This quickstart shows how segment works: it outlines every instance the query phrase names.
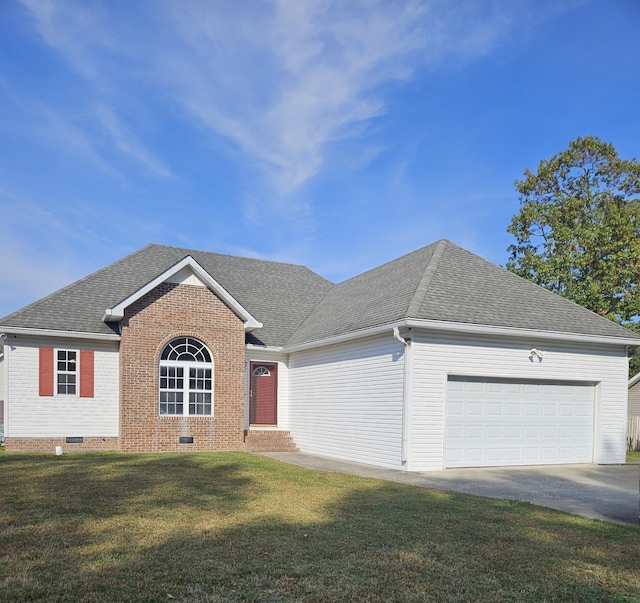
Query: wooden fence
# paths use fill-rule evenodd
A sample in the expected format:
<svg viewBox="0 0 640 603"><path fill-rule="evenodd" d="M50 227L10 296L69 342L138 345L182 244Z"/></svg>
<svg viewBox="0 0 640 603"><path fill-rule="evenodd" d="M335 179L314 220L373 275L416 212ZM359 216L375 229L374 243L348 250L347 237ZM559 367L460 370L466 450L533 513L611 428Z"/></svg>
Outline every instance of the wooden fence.
<svg viewBox="0 0 640 603"><path fill-rule="evenodd" d="M628 418L628 425L627 448L630 451L640 451L640 415L631 416L631 414Z"/></svg>

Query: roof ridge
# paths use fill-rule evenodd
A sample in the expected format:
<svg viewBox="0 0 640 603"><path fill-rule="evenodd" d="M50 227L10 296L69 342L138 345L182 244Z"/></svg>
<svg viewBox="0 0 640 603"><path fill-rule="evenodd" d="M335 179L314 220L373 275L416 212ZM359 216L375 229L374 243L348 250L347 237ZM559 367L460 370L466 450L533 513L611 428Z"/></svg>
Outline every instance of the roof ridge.
<svg viewBox="0 0 640 603"><path fill-rule="evenodd" d="M423 301L428 291L431 282L436 272L445 247L448 241L445 239L441 239L435 244L435 248L432 256L429 261L406 312L405 317L409 318L418 314Z"/></svg>
<svg viewBox="0 0 640 603"><path fill-rule="evenodd" d="M5 316L0 317L0 321L3 321L16 318L25 312L46 302L79 284L87 281L129 258L134 256L155 245L152 243L130 253L123 257L97 270L54 291L43 297L38 299L31 303L24 306Z"/></svg>
<svg viewBox="0 0 640 603"><path fill-rule="evenodd" d="M181 247L170 245L156 243L152 243L147 246L155 246L163 248L176 250L190 254L202 254L219 257L232 258L245 261L258 262L269 264L284 266L290 266L305 269L312 272L321 277L327 279L304 264L298 263L281 261L228 253L222 253L213 251L203 250L186 247Z"/></svg>

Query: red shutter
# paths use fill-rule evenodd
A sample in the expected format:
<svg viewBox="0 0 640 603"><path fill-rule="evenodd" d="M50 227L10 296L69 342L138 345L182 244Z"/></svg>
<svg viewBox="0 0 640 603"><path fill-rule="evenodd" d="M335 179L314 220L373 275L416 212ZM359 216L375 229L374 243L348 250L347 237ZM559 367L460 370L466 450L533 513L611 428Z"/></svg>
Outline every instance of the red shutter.
<svg viewBox="0 0 640 603"><path fill-rule="evenodd" d="M54 348L39 348L39 396L54 396Z"/></svg>
<svg viewBox="0 0 640 603"><path fill-rule="evenodd" d="M80 397L94 398L94 350L80 350Z"/></svg>

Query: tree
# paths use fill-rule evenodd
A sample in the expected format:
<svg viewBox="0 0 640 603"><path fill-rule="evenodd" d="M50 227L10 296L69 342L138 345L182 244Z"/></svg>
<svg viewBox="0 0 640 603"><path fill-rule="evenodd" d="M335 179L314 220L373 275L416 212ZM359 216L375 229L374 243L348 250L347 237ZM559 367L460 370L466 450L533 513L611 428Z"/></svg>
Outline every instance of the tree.
<svg viewBox="0 0 640 603"><path fill-rule="evenodd" d="M537 173L525 170L524 179L514 181L522 204L507 230L516 238L516 243L509 246L510 257L507 265L508 269L603 316L639 332L640 305L640 165L635 159L622 160L613 146L593 135L571 141L568 149L540 162ZM640 370L640 362L635 362L636 369Z"/></svg>

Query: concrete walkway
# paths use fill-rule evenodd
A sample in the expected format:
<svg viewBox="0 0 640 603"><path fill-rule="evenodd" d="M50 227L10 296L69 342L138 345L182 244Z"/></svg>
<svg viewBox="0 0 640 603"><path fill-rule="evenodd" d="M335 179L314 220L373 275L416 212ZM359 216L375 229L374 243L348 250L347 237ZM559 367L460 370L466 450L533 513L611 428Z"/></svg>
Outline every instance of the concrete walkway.
<svg viewBox="0 0 640 603"><path fill-rule="evenodd" d="M352 474L443 490L448 490L495 498L526 501L535 504L591 518L639 527L639 464L619 465L557 465L528 467L453 469L435 472L408 472L377 467L302 453L267 453L266 456L289 463L315 469Z"/></svg>

